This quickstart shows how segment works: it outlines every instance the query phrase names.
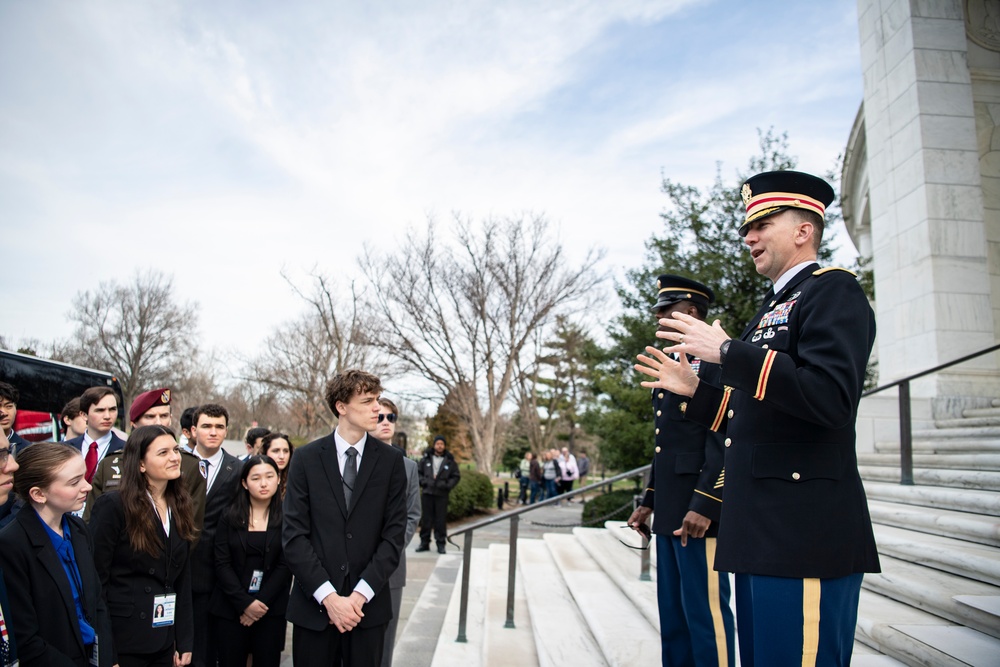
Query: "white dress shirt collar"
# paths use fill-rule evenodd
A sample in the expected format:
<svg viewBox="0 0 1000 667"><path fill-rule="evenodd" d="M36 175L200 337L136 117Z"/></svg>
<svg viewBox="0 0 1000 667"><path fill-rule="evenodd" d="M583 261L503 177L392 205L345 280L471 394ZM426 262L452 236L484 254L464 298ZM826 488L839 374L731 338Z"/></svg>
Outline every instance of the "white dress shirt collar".
<svg viewBox="0 0 1000 667"><path fill-rule="evenodd" d="M777 281L775 281L773 289L775 295L779 294L784 287L800 272L806 268L806 267L816 263L815 258L796 265L792 267L779 277Z"/></svg>

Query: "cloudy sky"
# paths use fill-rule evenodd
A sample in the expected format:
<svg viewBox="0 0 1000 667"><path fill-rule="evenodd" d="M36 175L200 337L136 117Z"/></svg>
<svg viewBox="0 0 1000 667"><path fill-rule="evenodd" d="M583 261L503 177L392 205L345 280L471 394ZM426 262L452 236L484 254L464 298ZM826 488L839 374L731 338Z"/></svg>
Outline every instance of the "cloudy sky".
<svg viewBox="0 0 1000 667"><path fill-rule="evenodd" d="M845 144L862 96L855 0L808 2L725 0L507 0L336 2L240 0L84 0L0 2L0 223L4 254L4 304L0 333L10 340L68 338L73 329L66 317L76 294L107 280L127 281L140 267L172 273L179 299L199 302L203 347L251 352L276 325L298 313L301 306L279 274L283 267L303 281L311 268L354 276L363 243L387 246L430 215L446 221L453 210L473 217L544 211L574 258L594 246L606 248L609 272L638 264L666 200L658 189L662 176L692 184L710 184L719 160L730 175L755 151L758 127L787 131L801 169L823 173L831 168Z"/></svg>

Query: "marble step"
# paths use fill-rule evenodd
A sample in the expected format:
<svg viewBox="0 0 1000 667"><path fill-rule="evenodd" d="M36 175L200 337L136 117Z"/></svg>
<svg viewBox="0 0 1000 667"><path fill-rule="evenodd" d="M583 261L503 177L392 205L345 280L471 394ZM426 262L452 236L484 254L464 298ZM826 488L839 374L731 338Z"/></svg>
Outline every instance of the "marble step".
<svg viewBox="0 0 1000 667"><path fill-rule="evenodd" d="M482 663L489 667L539 667L539 661L533 635L530 614L525 596L523 572L516 572L514 596L514 627L506 628L509 551L508 544L492 544L488 547L489 565L482 653Z"/></svg>
<svg viewBox="0 0 1000 667"><path fill-rule="evenodd" d="M1000 587L995 586L911 563L881 554L882 574L865 574L863 587L868 590L1000 639L1000 617L990 611L989 599L1000 597ZM957 600L955 596L968 596L973 603Z"/></svg>
<svg viewBox="0 0 1000 667"><path fill-rule="evenodd" d="M600 648L571 594L560 570L545 541L537 539L519 539L517 554L518 567L528 585L524 589L528 604L532 629L540 667L563 667L569 665L586 665L596 667L609 667ZM555 641L562 637L570 637L573 641Z"/></svg>
<svg viewBox="0 0 1000 667"><path fill-rule="evenodd" d="M996 667L1000 648L1000 640L875 593L862 589L860 599L856 639L861 642L908 665L920 667Z"/></svg>
<svg viewBox="0 0 1000 667"><path fill-rule="evenodd" d="M607 535L610 541L616 544L619 539L627 544L636 547L642 546L643 538L635 531L628 529L625 521L605 521L604 526L607 531ZM655 539L650 542L649 554L650 560L650 576L655 580L656 563L657 551L656 553ZM640 563L640 551L636 549L625 549L621 549L631 554L635 561L635 571L639 573ZM653 515L651 521L655 521L655 515Z"/></svg>
<svg viewBox="0 0 1000 667"><path fill-rule="evenodd" d="M985 453L924 454L915 453L913 457L913 464L916 471L922 469L953 469L963 471L1000 471L1000 453L993 454ZM900 465L900 459L897 445L897 451L890 453L866 453L858 454L858 465L893 468L898 472Z"/></svg>
<svg viewBox="0 0 1000 667"><path fill-rule="evenodd" d="M434 667L483 667L482 654L488 575L489 557L487 548L473 548L471 556L469 593L466 629L467 642L457 642L459 623L462 573L460 569L452 592L442 628L435 647L433 663ZM397 646L394 655L401 649Z"/></svg>
<svg viewBox="0 0 1000 667"><path fill-rule="evenodd" d="M920 468L915 468L913 472L914 484L921 486L929 486L988 491L1000 492L1000 471L940 469L935 470ZM859 465L859 471L866 484L872 481L893 483L898 484L900 479L900 471L897 463L894 467L890 467L871 465Z"/></svg>
<svg viewBox="0 0 1000 667"><path fill-rule="evenodd" d="M963 417L969 418L986 417L1000 417L1000 407L993 406L988 408L971 408L963 410Z"/></svg>
<svg viewBox="0 0 1000 667"><path fill-rule="evenodd" d="M1000 454L1000 429L996 429L999 434L986 436L975 436L968 434L946 435L943 429L938 431L932 431L928 437L918 438L914 435L912 445L914 454ZM899 453L899 442L897 438L893 440L879 441L875 442L875 449L877 453Z"/></svg>
<svg viewBox="0 0 1000 667"><path fill-rule="evenodd" d="M659 616L657 602L656 583L654 577L646 581L640 580L639 558L627 558L625 552L638 553L620 544L611 529L585 528L573 528L573 534L590 557L594 559L655 630L659 633Z"/></svg>
<svg viewBox="0 0 1000 667"><path fill-rule="evenodd" d="M940 535L994 547L1000 547L1000 523L995 518L948 510L923 508L869 499L869 510L873 522L936 535Z"/></svg>
<svg viewBox="0 0 1000 667"><path fill-rule="evenodd" d="M892 557L990 584L996 586L1000 586L1000 549L979 545L956 539L877 524L873 528L879 552Z"/></svg>
<svg viewBox="0 0 1000 667"><path fill-rule="evenodd" d="M937 427L930 429L914 429L912 435L915 441L926 442L924 441L945 440L968 439L983 443L995 443L1000 436L1000 426L980 426L961 425L952 427Z"/></svg>
<svg viewBox="0 0 1000 667"><path fill-rule="evenodd" d="M444 667L444 663L434 663L434 655L437 643L429 638L436 638L442 635L453 589L457 588L456 582L460 583L460 574L462 563L461 555L439 556L434 568L423 587L419 597L396 641L393 658L393 667L429 667L434 664ZM457 619L455 624L448 632L457 633Z"/></svg>
<svg viewBox="0 0 1000 667"><path fill-rule="evenodd" d="M631 667L635 665L654 665L661 661L660 634L634 606L596 562L585 551L574 536L563 534L545 534L544 539L579 609L586 621L610 667ZM554 636L574 636L563 634Z"/></svg>
<svg viewBox="0 0 1000 667"><path fill-rule="evenodd" d="M959 489L920 485L906 486L894 483L875 481L865 481L865 488L868 498L872 499L938 509L944 509L996 517L1000 516L1000 494L995 492L970 489Z"/></svg>
<svg viewBox="0 0 1000 667"><path fill-rule="evenodd" d="M1000 426L1000 415L994 415L975 416L965 416L958 418L952 418L935 420L934 425L939 428L971 428Z"/></svg>

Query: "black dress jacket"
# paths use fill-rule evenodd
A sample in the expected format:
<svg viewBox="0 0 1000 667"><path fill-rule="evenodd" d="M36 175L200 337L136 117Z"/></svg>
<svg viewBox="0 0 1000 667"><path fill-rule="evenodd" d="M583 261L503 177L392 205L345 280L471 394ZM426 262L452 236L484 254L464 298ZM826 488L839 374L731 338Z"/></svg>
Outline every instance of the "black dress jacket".
<svg viewBox="0 0 1000 667"><path fill-rule="evenodd" d="M689 399L662 389L653 391L652 400L655 418L655 446L649 482L641 505L654 510L653 533L672 537L673 531L680 528L688 511L694 511L712 520L705 537L715 537L718 533L724 485L724 451L722 435L702 425L686 419L685 414ZM699 360L691 360L702 382L718 384L721 372L720 366Z"/></svg>
<svg viewBox="0 0 1000 667"><path fill-rule="evenodd" d="M875 336L874 314L862 289L850 271L820 268L814 264L800 271L772 300L766 302L740 337L731 342L718 385L701 382L686 410L687 417L726 433L726 481L715 567L719 571L799 578L829 578L880 570L865 493L857 467L855 423L868 359Z"/></svg>
<svg viewBox="0 0 1000 667"><path fill-rule="evenodd" d="M172 646L180 653L191 652L193 644L193 620L189 550L190 544L179 536L175 522L171 521L169 538L160 530L160 553L156 556L134 550L128 537L122 500L118 491L104 493L97 501L92 512L90 526L94 536L96 565L100 574L111 619L116 653L140 654L161 652ZM154 597L166 593L176 593L175 622L171 626L153 627Z"/></svg>
<svg viewBox="0 0 1000 667"><path fill-rule="evenodd" d="M0 531L0 566L4 573L10 605L4 608L17 641L18 657L21 665L87 666L94 650L84 645L70 581L43 523L36 511L30 505L22 508L10 524ZM86 620L95 630L97 637L99 666L106 667L114 664L112 630L102 593L101 582L95 565L94 545L86 526L81 519L68 514L70 539L80 576L82 609Z"/></svg>
<svg viewBox="0 0 1000 667"><path fill-rule="evenodd" d="M265 533L265 542L262 583L258 593L248 593L253 573L252 568L247 565L248 541L249 534L247 528L234 525L225 515L219 522L215 538L216 587L212 594L209 610L212 614L236 620L254 600L259 600L269 607L265 617L284 616L287 607L291 583L291 573L284 560L281 542L281 525L269 525Z"/></svg>
<svg viewBox="0 0 1000 667"><path fill-rule="evenodd" d="M313 598L314 592L328 580L340 595L349 595L360 579L364 579L376 594L365 606L360 627L372 627L387 623L392 617L391 597L386 583L398 564L403 546L406 518L406 495L407 483L402 452L367 435L349 509L346 504L334 437L332 433L299 449L291 460L284 505L282 536L285 560L295 578L286 615L288 621L318 632L331 627L325 608Z"/></svg>

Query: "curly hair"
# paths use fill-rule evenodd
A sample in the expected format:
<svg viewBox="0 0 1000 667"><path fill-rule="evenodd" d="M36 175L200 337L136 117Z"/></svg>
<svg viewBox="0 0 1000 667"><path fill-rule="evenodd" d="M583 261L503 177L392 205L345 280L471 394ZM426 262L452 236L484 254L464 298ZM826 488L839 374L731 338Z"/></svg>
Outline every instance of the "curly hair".
<svg viewBox="0 0 1000 667"><path fill-rule="evenodd" d="M359 394L368 393L380 394L382 390L380 379L373 374L357 369L353 369L338 374L327 384L325 394L326 403L337 418L341 417L335 405L339 402L348 403L352 397Z"/></svg>

